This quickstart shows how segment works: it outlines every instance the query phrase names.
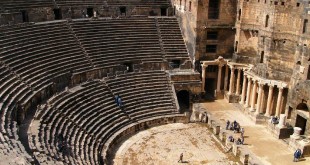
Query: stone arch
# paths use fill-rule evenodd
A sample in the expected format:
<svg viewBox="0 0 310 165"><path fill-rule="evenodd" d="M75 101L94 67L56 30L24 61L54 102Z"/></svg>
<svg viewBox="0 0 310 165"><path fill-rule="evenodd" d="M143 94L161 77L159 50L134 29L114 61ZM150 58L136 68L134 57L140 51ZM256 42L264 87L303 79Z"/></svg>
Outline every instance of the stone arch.
<svg viewBox="0 0 310 165"><path fill-rule="evenodd" d="M309 111L309 109L306 103L301 103L297 105L296 109L299 110L305 111Z"/></svg>

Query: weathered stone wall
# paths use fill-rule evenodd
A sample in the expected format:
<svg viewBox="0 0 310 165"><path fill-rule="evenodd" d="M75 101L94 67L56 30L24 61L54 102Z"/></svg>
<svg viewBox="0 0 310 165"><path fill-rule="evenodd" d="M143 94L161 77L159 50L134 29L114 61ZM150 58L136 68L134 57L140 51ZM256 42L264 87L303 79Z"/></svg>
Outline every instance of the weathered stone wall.
<svg viewBox="0 0 310 165"><path fill-rule="evenodd" d="M283 99L282 106L286 112L290 116L289 123L295 127L297 113L296 109L297 105L303 102L309 106L310 90L309 80L307 80L310 56L308 52L309 24L304 29L304 20L309 19L308 8L309 6L308 1L297 0L285 1L274 1L268 0L264 1L250 0L240 0L238 5L236 27L235 48L234 61L244 63L249 63L254 65L253 71L260 76L269 79L280 80L288 83L288 90L285 91ZM310 127L310 122L307 122L307 131ZM305 134L309 134L308 130Z"/></svg>
<svg viewBox="0 0 310 165"><path fill-rule="evenodd" d="M237 1L227 0L221 0L219 6L219 15L218 19L208 19L209 9L209 0L203 0L199 1L199 5L197 17L197 38L196 43L197 41L196 51L195 55L196 59L208 60L212 60L218 58L218 56L222 56L225 58L232 58L234 40L235 30L233 29L235 22L235 14L231 13L236 13ZM214 45L218 46L215 53L207 52L206 47L207 44ZM218 31L218 37L214 40L207 39L208 32L213 32Z"/></svg>
<svg viewBox="0 0 310 165"><path fill-rule="evenodd" d="M23 11L27 11L29 22L38 22L49 21L54 20L54 17L53 8L47 7L44 7L40 8L34 8L26 9ZM1 25L10 24L23 23L22 12L20 11L4 11L6 12L0 11L0 23Z"/></svg>
<svg viewBox="0 0 310 165"><path fill-rule="evenodd" d="M259 75L271 79L280 80L288 82L290 81L290 76L293 72L293 68L295 63L295 52L299 36L302 29L302 22L301 15L303 12L303 7L301 3L299 7L297 7L297 1L290 1L276 2L268 0L266 1L256 1L250 0L248 1L241 1L238 5L238 9L236 25L237 30L235 43L237 43L235 51L240 57L249 57L247 61L246 58L235 59L238 62L242 62L246 63L250 62L253 64L262 63L259 65L266 65L259 68L266 68L263 75ZM251 60L252 58L256 58L256 60Z"/></svg>

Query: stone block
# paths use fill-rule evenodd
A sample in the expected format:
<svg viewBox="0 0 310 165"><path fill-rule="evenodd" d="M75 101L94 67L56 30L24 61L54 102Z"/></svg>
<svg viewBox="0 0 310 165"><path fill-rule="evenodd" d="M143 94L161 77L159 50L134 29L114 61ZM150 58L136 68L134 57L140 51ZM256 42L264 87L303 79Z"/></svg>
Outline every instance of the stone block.
<svg viewBox="0 0 310 165"><path fill-rule="evenodd" d="M213 127L212 125L213 131L213 132L215 135L219 135L220 131L220 126L218 125L214 125Z"/></svg>

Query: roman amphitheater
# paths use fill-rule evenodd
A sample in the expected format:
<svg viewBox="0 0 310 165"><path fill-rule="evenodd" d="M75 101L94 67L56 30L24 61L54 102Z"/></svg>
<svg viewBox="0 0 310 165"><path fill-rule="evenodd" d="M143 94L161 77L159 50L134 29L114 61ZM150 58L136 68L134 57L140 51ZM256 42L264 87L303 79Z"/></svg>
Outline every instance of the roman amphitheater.
<svg viewBox="0 0 310 165"><path fill-rule="evenodd" d="M0 165L66 165L111 165L144 164L157 165L190 164L233 165L241 164L270 165L310 164L310 27L310 0L0 0Z"/></svg>

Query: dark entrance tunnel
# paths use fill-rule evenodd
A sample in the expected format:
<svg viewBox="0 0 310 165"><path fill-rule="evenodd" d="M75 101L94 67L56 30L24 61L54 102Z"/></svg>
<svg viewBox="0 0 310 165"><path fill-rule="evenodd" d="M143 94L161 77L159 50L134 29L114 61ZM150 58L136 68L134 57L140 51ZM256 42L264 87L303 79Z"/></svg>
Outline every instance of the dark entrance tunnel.
<svg viewBox="0 0 310 165"><path fill-rule="evenodd" d="M180 112L183 113L187 111L189 111L190 105L189 96L189 92L185 90L180 90L182 91L177 92L177 97L180 108Z"/></svg>
<svg viewBox="0 0 310 165"><path fill-rule="evenodd" d="M296 123L295 125L296 127L300 127L302 129L300 133L302 135L304 135L306 130L307 123L307 119L302 116L298 114L297 113L296 119ZM304 103L300 103L296 108L297 112L300 111L300 113L304 113L309 114L309 110L306 104Z"/></svg>

